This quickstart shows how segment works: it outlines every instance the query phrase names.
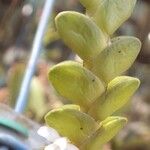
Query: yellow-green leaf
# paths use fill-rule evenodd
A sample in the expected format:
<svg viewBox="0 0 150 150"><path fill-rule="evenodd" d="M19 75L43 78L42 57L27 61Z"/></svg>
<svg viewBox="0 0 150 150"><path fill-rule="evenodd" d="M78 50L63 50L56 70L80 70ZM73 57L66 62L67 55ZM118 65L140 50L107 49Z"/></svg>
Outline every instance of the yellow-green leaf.
<svg viewBox="0 0 150 150"><path fill-rule="evenodd" d="M114 116L116 117L109 117L105 120L102 122L101 123L99 129L92 135L87 139L81 147L80 150L102 150L102 145L106 143L114 137L125 125L127 121L127 119L123 117L118 117Z"/></svg>
<svg viewBox="0 0 150 150"><path fill-rule="evenodd" d="M104 92L104 87L102 83L99 79L98 77L97 77L91 72L85 68L79 63L72 61L65 61L51 68L49 72L49 79L54 87L58 92L59 94L76 104L78 104L81 106L85 108L87 107L97 98Z"/></svg>
<svg viewBox="0 0 150 150"><path fill-rule="evenodd" d="M85 63L86 67L87 67L93 72L101 79L107 84L108 83L114 78L117 76L118 76L124 72L132 65L136 58L139 52L141 47L141 43L137 38L125 36L121 36L112 40L112 42L110 46L109 46L105 49L92 61L91 60L91 64L86 64L86 61Z"/></svg>
<svg viewBox="0 0 150 150"><path fill-rule="evenodd" d="M116 111L125 105L137 89L139 87L140 81L136 78L125 76L119 76L121 77L117 77L111 81L108 85L107 90L103 95L96 100L89 111L89 114L95 118L97 120L103 120L107 117L111 115Z"/></svg>
<svg viewBox="0 0 150 150"><path fill-rule="evenodd" d="M66 137L74 144L78 146L79 145L90 135L94 132L95 132L98 126L94 119L86 114L78 110L73 108L74 109L64 106L63 107L56 109L53 110L48 113L45 118L46 122L47 125L57 130L60 135Z"/></svg>
<svg viewBox="0 0 150 150"><path fill-rule="evenodd" d="M76 53L84 60L89 60L91 59L101 52L106 46L107 45L106 40L104 35L95 23L88 17L80 13L75 12L71 11L65 11L67 12L63 12L57 15L55 21L58 32L63 41Z"/></svg>
<svg viewBox="0 0 150 150"><path fill-rule="evenodd" d="M93 7L88 7L87 9L87 13L89 13L93 19L101 29L105 32L110 35L114 33L122 24L124 22L130 17L133 11L134 7L136 3L136 0L99 0L99 4L97 4L97 8ZM95 3L97 3L96 1Z"/></svg>

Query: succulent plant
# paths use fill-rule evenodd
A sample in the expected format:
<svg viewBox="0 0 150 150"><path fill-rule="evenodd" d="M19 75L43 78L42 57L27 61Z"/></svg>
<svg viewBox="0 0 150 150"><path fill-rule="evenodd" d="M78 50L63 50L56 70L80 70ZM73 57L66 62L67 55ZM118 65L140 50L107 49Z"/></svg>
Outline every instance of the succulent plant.
<svg viewBox="0 0 150 150"><path fill-rule="evenodd" d="M129 18L137 0L80 0L81 4L86 8L86 15L77 12L67 11L59 13L56 17L55 22L58 33L67 46L71 48L84 62L80 63L72 61L66 61L56 65L49 70L49 79L52 84L58 93L76 105L65 105L60 108L55 109L51 111L45 116L46 124L51 127L57 130L59 134L66 137L81 150L101 150L103 145L111 139L124 127L127 121L127 118L116 116L112 116L115 112L126 104L139 86L140 82L137 78L125 76L121 76L134 62L141 48L141 43L137 38L129 36L122 36L111 39L111 35L119 28L121 24Z"/></svg>

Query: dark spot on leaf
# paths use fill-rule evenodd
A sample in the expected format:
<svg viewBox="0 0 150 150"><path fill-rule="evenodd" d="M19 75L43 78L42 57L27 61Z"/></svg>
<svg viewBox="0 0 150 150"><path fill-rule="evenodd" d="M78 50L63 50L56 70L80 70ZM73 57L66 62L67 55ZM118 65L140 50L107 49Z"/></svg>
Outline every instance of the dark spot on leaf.
<svg viewBox="0 0 150 150"><path fill-rule="evenodd" d="M83 130L82 126L80 129L81 130Z"/></svg>
<svg viewBox="0 0 150 150"><path fill-rule="evenodd" d="M118 53L121 53L121 51L118 51Z"/></svg>
<svg viewBox="0 0 150 150"><path fill-rule="evenodd" d="M95 79L93 79L92 82L95 82Z"/></svg>

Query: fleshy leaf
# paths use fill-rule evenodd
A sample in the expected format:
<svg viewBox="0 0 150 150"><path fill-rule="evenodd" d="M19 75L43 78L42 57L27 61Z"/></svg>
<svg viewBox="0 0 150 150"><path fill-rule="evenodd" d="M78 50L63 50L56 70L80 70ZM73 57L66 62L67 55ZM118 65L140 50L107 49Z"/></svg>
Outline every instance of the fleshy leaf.
<svg viewBox="0 0 150 150"><path fill-rule="evenodd" d="M107 45L106 40L104 35L95 23L88 17L80 13L75 12L71 11L65 11L67 12L63 12L57 15L55 19L56 27L60 36L65 43L84 60L89 60L91 59L101 52L106 46Z"/></svg>
<svg viewBox="0 0 150 150"><path fill-rule="evenodd" d="M85 63L86 67L90 69L93 72L101 79L107 84L108 83L114 78L117 76L121 75L124 72L132 65L136 58L139 52L141 47L141 43L137 38L125 36L121 36L112 40L112 44L102 51L95 59L96 60L91 61L91 64L86 64L86 61Z"/></svg>
<svg viewBox="0 0 150 150"><path fill-rule="evenodd" d="M96 7L88 7L87 3L87 12L93 19L101 29L105 32L110 35L114 33L122 24L124 22L130 17L132 13L136 3L136 0L99 0L99 4L98 2L92 2L95 3L96 4ZM93 5L95 6L94 4Z"/></svg>
<svg viewBox="0 0 150 150"><path fill-rule="evenodd" d="M101 123L101 124L98 130L92 135L87 139L81 147L80 150L102 150L102 145L106 143L114 137L125 125L127 121L127 119L123 117L108 117L107 119L102 122Z"/></svg>
<svg viewBox="0 0 150 150"><path fill-rule="evenodd" d="M83 107L85 108L87 107L97 98L104 92L104 87L101 81L91 72L85 68L79 63L72 61L66 61L57 65L50 69L49 74L49 79L53 85L56 90L57 90L59 94L76 104L78 104Z"/></svg>
<svg viewBox="0 0 150 150"><path fill-rule="evenodd" d="M51 111L45 116L46 124L51 127L58 131L58 133L62 136L66 137L74 144L78 146L81 143L90 135L94 132L95 132L97 128L97 124L93 118L86 114L75 109L74 109L67 107L60 107L62 108L55 109Z"/></svg>
<svg viewBox="0 0 150 150"><path fill-rule="evenodd" d="M107 90L101 97L96 100L89 111L89 114L95 118L97 120L103 120L114 113L116 111L125 105L137 89L139 87L140 81L136 78L125 76L119 76L121 77L117 77L111 81L108 85Z"/></svg>

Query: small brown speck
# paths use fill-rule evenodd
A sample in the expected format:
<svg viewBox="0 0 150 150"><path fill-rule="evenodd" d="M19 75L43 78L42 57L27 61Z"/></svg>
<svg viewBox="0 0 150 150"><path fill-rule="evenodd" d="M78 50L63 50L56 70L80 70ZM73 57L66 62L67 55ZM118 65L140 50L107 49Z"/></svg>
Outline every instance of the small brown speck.
<svg viewBox="0 0 150 150"><path fill-rule="evenodd" d="M93 79L92 82L95 82L95 79Z"/></svg>

